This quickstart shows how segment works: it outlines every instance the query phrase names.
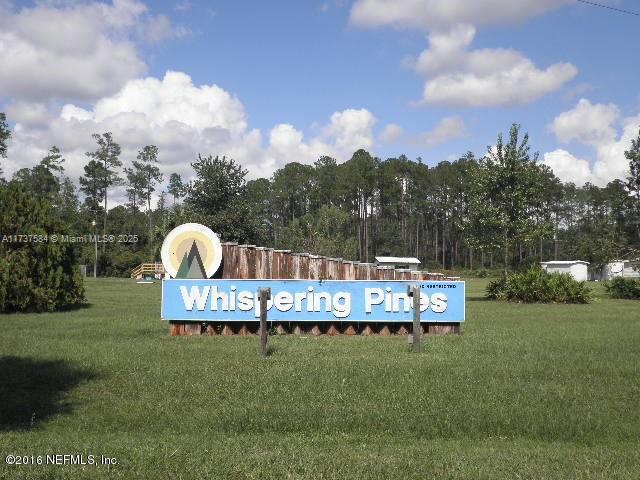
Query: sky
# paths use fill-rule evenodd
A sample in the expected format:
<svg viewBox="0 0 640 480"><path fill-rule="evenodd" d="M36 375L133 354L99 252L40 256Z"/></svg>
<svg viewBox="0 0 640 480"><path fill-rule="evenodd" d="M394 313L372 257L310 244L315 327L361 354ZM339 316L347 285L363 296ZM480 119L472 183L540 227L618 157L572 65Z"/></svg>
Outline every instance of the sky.
<svg viewBox="0 0 640 480"><path fill-rule="evenodd" d="M199 153L230 156L247 168L249 178L267 177L291 160L311 164L323 154L344 162L360 147L383 159L404 154L433 166L443 160L455 160L469 150L481 157L515 121L529 134L532 147L563 181L601 185L627 174L628 163L623 154L640 130L640 90L637 45L640 17L571 0L434 0L206 1L189 0L146 2L136 0L15 2L0 0L0 106L14 131L3 167L6 176L37 163L52 145L59 146L67 160L66 173L76 181L87 161L85 152L96 149L90 134L110 131L123 148L121 157L126 167L145 144L158 145L164 177L175 171L187 179L193 174L189 164ZM640 2L632 0L600 0L606 6L640 12Z"/></svg>

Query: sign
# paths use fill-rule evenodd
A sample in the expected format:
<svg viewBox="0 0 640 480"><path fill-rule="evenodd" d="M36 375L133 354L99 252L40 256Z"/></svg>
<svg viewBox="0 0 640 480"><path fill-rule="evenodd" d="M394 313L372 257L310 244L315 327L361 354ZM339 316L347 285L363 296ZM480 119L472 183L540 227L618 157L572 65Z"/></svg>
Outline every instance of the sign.
<svg viewBox="0 0 640 480"><path fill-rule="evenodd" d="M206 226L195 223L187 223L174 228L165 238L161 251L161 258L167 274L174 278L211 278L219 268L222 260L222 248L218 236Z"/></svg>
<svg viewBox="0 0 640 480"><path fill-rule="evenodd" d="M257 321L260 315L259 288L271 288L271 299L267 301L268 321L314 322L333 321L364 322L412 322L412 299L407 294L407 286L417 284L411 281L325 280L204 280L180 279L162 280L162 319L177 321L201 321L242 322ZM439 322L456 323L465 321L465 283L461 281L424 281L418 283L421 287L420 308L422 322Z"/></svg>

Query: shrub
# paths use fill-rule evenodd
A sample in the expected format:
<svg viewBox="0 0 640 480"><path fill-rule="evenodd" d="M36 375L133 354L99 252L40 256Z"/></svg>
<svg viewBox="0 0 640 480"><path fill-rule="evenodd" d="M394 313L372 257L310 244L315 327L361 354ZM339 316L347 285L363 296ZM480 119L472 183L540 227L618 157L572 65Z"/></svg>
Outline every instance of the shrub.
<svg viewBox="0 0 640 480"><path fill-rule="evenodd" d="M613 279L605 283L606 292L613 298L624 299L640 299L640 280L630 278L614 277Z"/></svg>
<svg viewBox="0 0 640 480"><path fill-rule="evenodd" d="M481 269L476 272L476 277L479 278L484 278L488 277L489 274L487 270L485 269Z"/></svg>
<svg viewBox="0 0 640 480"><path fill-rule="evenodd" d="M72 243L40 241L7 241L0 242L0 312L29 311L53 311L84 303L84 290L80 273L77 267ZM5 235L46 235L67 233L65 225L58 220L46 200L36 200L26 193L17 183L12 182L0 188L0 234Z"/></svg>
<svg viewBox="0 0 640 480"><path fill-rule="evenodd" d="M489 283L486 290L486 298L493 299L529 303L590 303L593 293L586 283L577 281L568 274L547 273L538 267L533 267L526 271L514 273L500 278Z"/></svg>

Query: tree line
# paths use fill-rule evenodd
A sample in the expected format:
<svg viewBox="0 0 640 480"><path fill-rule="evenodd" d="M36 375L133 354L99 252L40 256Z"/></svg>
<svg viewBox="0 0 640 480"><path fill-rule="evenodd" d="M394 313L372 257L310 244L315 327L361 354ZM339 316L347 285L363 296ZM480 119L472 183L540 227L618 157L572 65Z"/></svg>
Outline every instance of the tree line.
<svg viewBox="0 0 640 480"><path fill-rule="evenodd" d="M135 235L136 242L102 243L97 264L102 275L126 275L136 264L158 260L162 240L171 228L184 222L198 222L209 226L225 240L370 262L378 255L415 256L422 262L422 268L437 270L497 268L512 269L552 259L582 259L598 267L615 258L637 257L640 244L640 134L624 154L629 164L628 177L600 187L588 183L582 186L561 182L531 151L528 135L515 123L505 138L500 133L495 146L479 157L470 151L457 160L429 166L419 158L412 160L403 155L382 160L361 149L343 163L324 155L311 165L292 161L276 171L270 178L247 179L248 172L232 158L199 155L191 164L193 175L187 182L177 173L170 173L166 187L162 189L164 178L160 171L161 151L154 145L143 146L128 166L123 166L122 151L111 133L94 134L95 150L87 152L83 175L78 180L79 190L65 172L63 154L55 145L35 167L18 170L10 181L51 204L56 215L74 231ZM7 141L11 134L4 114L0 114L0 158L6 158ZM127 203L115 206L109 203L114 187L125 187ZM78 244L80 262L94 264L92 245ZM160 200L152 202L156 191Z"/></svg>

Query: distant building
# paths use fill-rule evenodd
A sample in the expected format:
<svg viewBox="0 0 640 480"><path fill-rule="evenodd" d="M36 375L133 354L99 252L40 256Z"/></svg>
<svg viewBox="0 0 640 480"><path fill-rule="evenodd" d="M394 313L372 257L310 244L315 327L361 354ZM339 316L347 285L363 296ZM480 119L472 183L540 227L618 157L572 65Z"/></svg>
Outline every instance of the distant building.
<svg viewBox="0 0 640 480"><path fill-rule="evenodd" d="M417 258L413 257L402 257L380 256L376 256L375 259L375 264L379 266L383 266L401 269L405 269L416 270L421 262Z"/></svg>
<svg viewBox="0 0 640 480"><path fill-rule="evenodd" d="M546 271L550 273L569 273L575 280L582 281L588 280L588 268L589 262L576 260L577 261L555 261L541 262L541 267Z"/></svg>
<svg viewBox="0 0 640 480"><path fill-rule="evenodd" d="M613 260L603 267L602 271L598 275L596 272L595 278L602 280L608 280L614 277L636 278L640 278L640 271L635 269L640 265L640 260L633 261L629 260Z"/></svg>

